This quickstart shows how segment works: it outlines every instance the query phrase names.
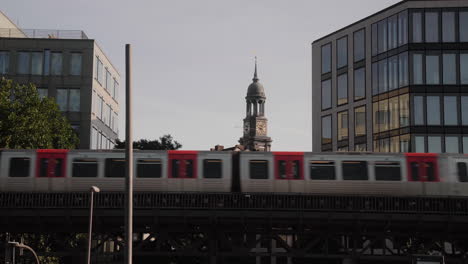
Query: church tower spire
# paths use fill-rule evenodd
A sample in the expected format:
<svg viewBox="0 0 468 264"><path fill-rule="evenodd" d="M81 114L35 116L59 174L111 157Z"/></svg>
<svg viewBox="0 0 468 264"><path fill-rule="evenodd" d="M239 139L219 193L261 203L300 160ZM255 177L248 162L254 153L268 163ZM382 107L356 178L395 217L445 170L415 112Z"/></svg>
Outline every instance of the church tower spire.
<svg viewBox="0 0 468 264"><path fill-rule="evenodd" d="M240 138L239 142L246 150L255 151L271 151L271 138L267 136L267 128L268 120L265 116L265 104L266 98L263 85L259 81L257 73L257 57L255 57L255 67L253 81L248 88L246 99L246 116L244 119L244 130L243 137Z"/></svg>

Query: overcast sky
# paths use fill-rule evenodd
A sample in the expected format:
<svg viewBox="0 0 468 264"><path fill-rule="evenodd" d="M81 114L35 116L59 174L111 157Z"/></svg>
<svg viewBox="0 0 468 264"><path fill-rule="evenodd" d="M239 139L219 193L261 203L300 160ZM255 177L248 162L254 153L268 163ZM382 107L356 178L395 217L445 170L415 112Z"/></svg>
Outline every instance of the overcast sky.
<svg viewBox="0 0 468 264"><path fill-rule="evenodd" d="M258 76L266 91L266 116L269 120L268 133L273 141L271 150L298 151L308 151L312 150L311 127L311 43L319 38L398 2L398 0L329 0L325 1L309 0L230 0L169 0L165 1L151 0L40 0L2 0L1 10L22 28L49 29L80 29L97 41L122 75L120 96L120 138L124 138L124 47L126 43L132 44L133 54L134 120L134 139L153 139L168 133L183 145L183 149L207 150L217 144L229 147L235 145L243 133L242 120L245 116L245 98L248 86L252 81L254 66L254 57L258 56Z"/></svg>

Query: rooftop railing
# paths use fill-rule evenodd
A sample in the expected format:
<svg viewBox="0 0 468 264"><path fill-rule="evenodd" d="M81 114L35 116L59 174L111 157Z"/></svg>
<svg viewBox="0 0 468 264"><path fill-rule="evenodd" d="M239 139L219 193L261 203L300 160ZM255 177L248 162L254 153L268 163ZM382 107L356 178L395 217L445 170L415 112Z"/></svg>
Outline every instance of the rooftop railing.
<svg viewBox="0 0 468 264"><path fill-rule="evenodd" d="M6 28L0 28L0 37L7 38L33 38L56 39L88 39L87 35L83 31L79 30L60 30L38 29L28 29Z"/></svg>

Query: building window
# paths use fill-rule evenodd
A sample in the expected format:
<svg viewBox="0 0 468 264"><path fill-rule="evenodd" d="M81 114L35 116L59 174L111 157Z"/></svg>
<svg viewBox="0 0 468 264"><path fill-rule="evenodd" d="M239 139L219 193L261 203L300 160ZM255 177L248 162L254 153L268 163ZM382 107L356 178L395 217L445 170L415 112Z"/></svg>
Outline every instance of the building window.
<svg viewBox="0 0 468 264"><path fill-rule="evenodd" d="M365 136L366 134L366 107L364 106L356 108L355 109L354 111L355 117L354 116L355 121L355 135L356 137L361 136Z"/></svg>
<svg viewBox="0 0 468 264"><path fill-rule="evenodd" d="M44 50L43 70L43 74L46 76L48 76L50 73L50 66L51 54L50 50L46 50L48 49Z"/></svg>
<svg viewBox="0 0 468 264"><path fill-rule="evenodd" d="M409 152L410 147L410 135L408 134L404 135L401 135L400 138L400 152L406 153Z"/></svg>
<svg viewBox="0 0 468 264"><path fill-rule="evenodd" d="M347 65L348 57L347 51L348 51L347 45L347 41L348 41L347 37L343 37L343 38L337 40L337 68L341 68Z"/></svg>
<svg viewBox="0 0 468 264"><path fill-rule="evenodd" d="M468 137L464 136L462 139L463 143L462 141L463 147L463 154L468 154Z"/></svg>
<svg viewBox="0 0 468 264"><path fill-rule="evenodd" d="M412 54L412 62L413 66L412 73L412 84L417 84L415 85L422 84L423 84L423 54L422 54L414 53L416 54Z"/></svg>
<svg viewBox="0 0 468 264"><path fill-rule="evenodd" d="M372 94L375 95L379 94L378 79L378 63L373 63L372 66Z"/></svg>
<svg viewBox="0 0 468 264"><path fill-rule="evenodd" d="M67 109L67 89L58 89L60 88L56 89L56 102L59 107L59 110L62 111L66 111Z"/></svg>
<svg viewBox="0 0 468 264"><path fill-rule="evenodd" d="M459 12L459 34L460 42L468 42L468 12Z"/></svg>
<svg viewBox="0 0 468 264"><path fill-rule="evenodd" d="M379 126L379 132L383 132L388 130L389 128L389 115L388 100L383 100L379 102L379 106L378 117L377 121Z"/></svg>
<svg viewBox="0 0 468 264"><path fill-rule="evenodd" d="M379 54L383 52L387 51L387 41L388 43L387 36L387 19L384 19L379 22L378 23L378 52Z"/></svg>
<svg viewBox="0 0 468 264"><path fill-rule="evenodd" d="M37 88L39 98L42 98L40 99L48 97L48 89L46 88Z"/></svg>
<svg viewBox="0 0 468 264"><path fill-rule="evenodd" d="M458 136L446 136L445 139L445 153L460 153L459 146L459 140Z"/></svg>
<svg viewBox="0 0 468 264"><path fill-rule="evenodd" d="M390 147L389 152L393 153L397 153L400 152L399 146L400 148L400 143L399 136L395 136L390 138Z"/></svg>
<svg viewBox="0 0 468 264"><path fill-rule="evenodd" d="M468 84L468 54L466 53L464 54L460 54L460 80L461 84ZM468 27L468 25L466 26ZM466 29L468 30L468 28Z"/></svg>
<svg viewBox="0 0 468 264"><path fill-rule="evenodd" d="M339 141L348 139L348 111L346 111L338 113L338 139Z"/></svg>
<svg viewBox="0 0 468 264"><path fill-rule="evenodd" d="M457 100L457 96L444 96L444 124L447 125L458 125L458 113Z"/></svg>
<svg viewBox="0 0 468 264"><path fill-rule="evenodd" d="M396 48L398 44L398 15L394 15L394 16L388 18L388 50L390 50Z"/></svg>
<svg viewBox="0 0 468 264"><path fill-rule="evenodd" d="M443 54L443 84L449 84L449 85L458 83L457 82L457 78L456 61L456 54Z"/></svg>
<svg viewBox="0 0 468 264"><path fill-rule="evenodd" d="M326 116L322 117L322 144L328 144L332 143L332 128L331 115Z"/></svg>
<svg viewBox="0 0 468 264"><path fill-rule="evenodd" d="M409 94L399 95L399 121L400 127L404 127L409 126Z"/></svg>
<svg viewBox="0 0 468 264"><path fill-rule="evenodd" d="M361 29L361 30L354 32L354 62L360 61L364 59L365 57L365 29Z"/></svg>
<svg viewBox="0 0 468 264"><path fill-rule="evenodd" d="M323 81L322 82L321 87L322 95L321 93L322 99L322 110L326 109L331 108L332 104L331 89L331 79Z"/></svg>
<svg viewBox="0 0 468 264"><path fill-rule="evenodd" d="M61 52L52 52L51 59L51 74L54 75L62 75L63 61L63 57Z"/></svg>
<svg viewBox="0 0 468 264"><path fill-rule="evenodd" d="M425 15L425 41L429 43L439 42L439 13L437 12L426 12Z"/></svg>
<svg viewBox="0 0 468 264"><path fill-rule="evenodd" d="M359 100L365 98L366 87L365 74L365 68L363 67L364 68L360 68L354 71L354 100Z"/></svg>
<svg viewBox="0 0 468 264"><path fill-rule="evenodd" d="M34 75L42 75L43 63L43 53L41 52L31 52L31 74Z"/></svg>
<svg viewBox="0 0 468 264"><path fill-rule="evenodd" d="M80 89L69 89L69 105L68 110L74 112L79 112L80 110Z"/></svg>
<svg viewBox="0 0 468 264"><path fill-rule="evenodd" d="M414 151L417 153L425 153L425 137L423 136L414 136Z"/></svg>
<svg viewBox="0 0 468 264"><path fill-rule="evenodd" d="M372 45L372 56L374 56L378 54L378 27L377 23L373 24L372 25L371 31Z"/></svg>
<svg viewBox="0 0 468 264"><path fill-rule="evenodd" d="M96 72L97 80L101 85L104 85L103 79L104 81L103 65L102 61L96 55L96 64L97 64L96 68Z"/></svg>
<svg viewBox="0 0 468 264"><path fill-rule="evenodd" d="M423 125L425 124L424 111L424 97L422 96L414 96L413 101L414 120L414 124L417 125Z"/></svg>
<svg viewBox="0 0 468 264"><path fill-rule="evenodd" d="M379 116L379 103L374 101L372 109L373 122L373 133L378 133L379 131L379 123L377 122L381 122L378 120Z"/></svg>
<svg viewBox="0 0 468 264"><path fill-rule="evenodd" d="M322 58L321 56L322 68L322 74L323 74L331 72L331 43L329 43L321 47L321 52Z"/></svg>
<svg viewBox="0 0 468 264"><path fill-rule="evenodd" d="M408 81L408 53L406 52L399 54L398 63L398 71L399 87L403 87L407 86L409 82Z"/></svg>
<svg viewBox="0 0 468 264"><path fill-rule="evenodd" d="M115 78L114 79L113 94L113 98L116 100L118 100L119 88L119 84ZM330 97L331 99L331 96Z"/></svg>
<svg viewBox="0 0 468 264"><path fill-rule="evenodd" d="M338 75L337 82L337 87L338 93L337 91L338 101L338 105L342 105L347 103L348 101L348 78L347 73L346 73L339 76Z"/></svg>
<svg viewBox="0 0 468 264"><path fill-rule="evenodd" d="M80 53L71 53L70 64L70 75L78 76L81 75L82 63L82 54Z"/></svg>
<svg viewBox="0 0 468 264"><path fill-rule="evenodd" d="M411 37L411 42L415 43L419 43L423 41L422 35L423 31L422 30L422 12L414 12L412 13L411 14L411 18L412 28L411 33L412 39Z"/></svg>
<svg viewBox="0 0 468 264"><path fill-rule="evenodd" d="M442 152L442 148L441 137L439 136L428 136L428 152L431 153L440 153Z"/></svg>
<svg viewBox="0 0 468 264"><path fill-rule="evenodd" d="M399 128L400 127L399 124L399 97L397 96L389 99L389 106L390 122L390 126L389 128L390 130Z"/></svg>
<svg viewBox="0 0 468 264"><path fill-rule="evenodd" d="M399 87L398 72L398 66L399 62L398 59L398 55L391 57L388 60L388 89L391 90L397 89Z"/></svg>
<svg viewBox="0 0 468 264"><path fill-rule="evenodd" d="M112 79L113 81L111 74L106 67L106 80L105 87L104 87L106 90L111 91L112 89Z"/></svg>
<svg viewBox="0 0 468 264"><path fill-rule="evenodd" d="M0 51L0 74L5 74L9 73L9 52L5 51Z"/></svg>
<svg viewBox="0 0 468 264"><path fill-rule="evenodd" d="M442 12L442 41L445 42L455 42L455 33L456 29L455 24L455 12Z"/></svg>
<svg viewBox="0 0 468 264"><path fill-rule="evenodd" d="M439 68L439 64L440 56L438 55L426 55L426 84L431 85L440 84L440 80L439 76L440 76Z"/></svg>
<svg viewBox="0 0 468 264"><path fill-rule="evenodd" d="M427 125L441 125L440 110L440 97L438 96L427 96L426 101L427 99L426 105L427 121Z"/></svg>
<svg viewBox="0 0 468 264"><path fill-rule="evenodd" d="M468 96L461 96L461 108L462 120L462 124L463 126L467 126L468 124Z"/></svg>
<svg viewBox="0 0 468 264"><path fill-rule="evenodd" d="M379 93L387 92L388 90L388 66L387 59L385 59L378 62L378 79Z"/></svg>
<svg viewBox="0 0 468 264"><path fill-rule="evenodd" d="M60 88L56 89L56 101L61 111L66 111L79 112L80 110L80 90L78 89L67 89Z"/></svg>
<svg viewBox="0 0 468 264"><path fill-rule="evenodd" d="M30 52L18 52L17 55L17 73L20 74L29 74Z"/></svg>
<svg viewBox="0 0 468 264"><path fill-rule="evenodd" d="M98 132L96 128L94 127L92 127L91 136L91 149L96 149L98 148L97 144L97 140Z"/></svg>
<svg viewBox="0 0 468 264"><path fill-rule="evenodd" d="M367 151L367 144L365 143L361 144L356 144L354 150L357 152L363 152Z"/></svg>
<svg viewBox="0 0 468 264"><path fill-rule="evenodd" d="M408 13L405 9L405 11L399 13L398 16L398 44L399 46L407 44L408 40Z"/></svg>

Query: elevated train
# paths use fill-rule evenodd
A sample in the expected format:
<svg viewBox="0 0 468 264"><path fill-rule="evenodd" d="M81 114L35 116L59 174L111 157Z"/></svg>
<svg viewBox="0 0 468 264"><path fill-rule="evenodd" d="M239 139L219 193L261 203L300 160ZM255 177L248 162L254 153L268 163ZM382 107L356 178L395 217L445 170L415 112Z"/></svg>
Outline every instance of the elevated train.
<svg viewBox="0 0 468 264"><path fill-rule="evenodd" d="M371 195L420 196L468 196L468 156L460 154L405 153L400 154L384 153L319 153L297 152L229 152L191 151L134 151L134 186L136 191L181 192L254 192ZM63 192L86 191L93 185L99 186L103 191L124 191L125 161L123 151L77 150L0 150L0 191L31 192Z"/></svg>

